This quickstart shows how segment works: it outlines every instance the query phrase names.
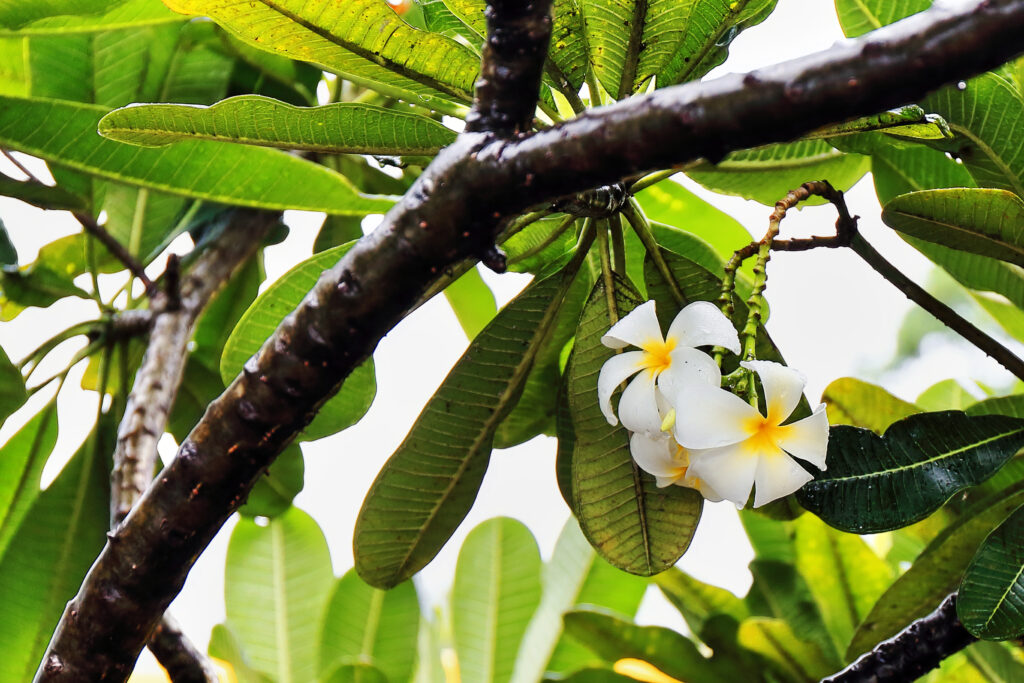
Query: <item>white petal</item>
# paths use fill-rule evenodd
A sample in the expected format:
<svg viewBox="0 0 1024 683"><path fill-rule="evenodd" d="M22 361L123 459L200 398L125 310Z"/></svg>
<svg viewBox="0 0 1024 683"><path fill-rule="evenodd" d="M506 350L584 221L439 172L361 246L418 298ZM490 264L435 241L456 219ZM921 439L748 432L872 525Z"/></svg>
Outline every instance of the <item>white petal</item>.
<svg viewBox="0 0 1024 683"><path fill-rule="evenodd" d="M755 494L754 507L759 507L774 500L784 497L794 492L814 478L782 451L775 454L759 457L755 478Z"/></svg>
<svg viewBox="0 0 1024 683"><path fill-rule="evenodd" d="M779 427L777 433L777 442L780 447L790 454L811 463L820 470L826 470L826 457L829 432L829 425L824 404L820 404L815 410L813 414L790 425Z"/></svg>
<svg viewBox="0 0 1024 683"><path fill-rule="evenodd" d="M710 345L722 346L739 355L741 349L737 331L725 315L712 303L705 301L697 301L688 305L680 311L671 324L668 337L676 339L678 344L690 347Z"/></svg>
<svg viewBox="0 0 1024 683"><path fill-rule="evenodd" d="M616 425L618 421L611 405L612 394L621 383L640 370L644 355L642 351L634 351L615 355L603 364L598 379L598 394L600 407L609 424Z"/></svg>
<svg viewBox="0 0 1024 683"><path fill-rule="evenodd" d="M674 430L676 440L685 447L691 449L713 448L737 443L747 438L751 433L748 426L754 419L761 419L758 411L738 397L721 388L698 384L690 384L682 389L673 400L677 412Z"/></svg>
<svg viewBox="0 0 1024 683"><path fill-rule="evenodd" d="M698 490L705 499L711 502L717 502L721 501L725 498L719 494L704 480L699 478L693 474L693 468L689 467L684 477L679 483L688 487ZM688 453L688 459L691 464L697 461L705 451L691 450Z"/></svg>
<svg viewBox="0 0 1024 683"><path fill-rule="evenodd" d="M740 507L744 506L748 499L753 485L759 459L752 456L739 445L731 445L720 448L706 450L697 457L692 457L687 474L702 480L720 497L729 500Z"/></svg>
<svg viewBox="0 0 1024 683"><path fill-rule="evenodd" d="M777 363L769 361L755 361L740 362L742 366L757 373L764 389L767 417L770 423L776 425L780 424L790 416L802 397L806 379L800 372Z"/></svg>
<svg viewBox="0 0 1024 683"><path fill-rule="evenodd" d="M612 326L609 330L601 339L602 344L611 348L623 348L629 345L642 347L653 341L660 342L665 341L655 311L655 302L651 300L638 306Z"/></svg>
<svg viewBox="0 0 1024 683"><path fill-rule="evenodd" d="M661 435L661 428L662 418L659 413L654 379L649 371L643 371L628 384L619 401L618 414L623 426L630 431L647 433L653 436Z"/></svg>
<svg viewBox="0 0 1024 683"><path fill-rule="evenodd" d="M630 439L630 451L634 460L640 468L659 479L658 487L663 486L659 481L663 478L667 478L671 484L682 475L682 466L673 457L676 446L675 442L666 434L663 438L652 437L641 433L634 433Z"/></svg>
<svg viewBox="0 0 1024 683"><path fill-rule="evenodd" d="M706 384L718 388L721 383L721 372L714 360L707 354L689 347L678 347L670 353L671 362L670 367L659 374L657 382L659 388L666 397L675 396L692 383Z"/></svg>

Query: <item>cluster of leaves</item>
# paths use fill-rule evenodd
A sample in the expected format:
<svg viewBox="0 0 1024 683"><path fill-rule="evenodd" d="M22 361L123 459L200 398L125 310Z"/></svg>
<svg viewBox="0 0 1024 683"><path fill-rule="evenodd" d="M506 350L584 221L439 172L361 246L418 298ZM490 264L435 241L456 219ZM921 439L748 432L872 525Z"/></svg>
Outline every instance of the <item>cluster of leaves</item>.
<svg viewBox="0 0 1024 683"><path fill-rule="evenodd" d="M931 609L962 582L959 614L971 631L990 640L1020 636L1024 521L1016 452L1024 443L1024 410L1014 396L967 407L931 398L915 407L853 380L830 386L830 468L797 496L744 520L755 549L754 586L744 601L671 569L690 543L701 514L702 498L683 486L660 489L631 460L626 432L608 425L597 406L596 375L611 353L598 339L615 320L649 297L666 319L690 300L718 300L726 259L751 239L741 226L679 185L627 178L625 204L595 194L543 207L510 222L501 240L511 270L534 275L531 284L500 312L476 270L464 263L438 282L472 342L371 487L354 532L356 570L336 582L316 523L291 505L303 482L302 450L290 446L252 492L232 540L227 585L228 623L215 631L211 651L249 680L409 680L418 641L420 680L437 680L437 642L452 642L466 680L538 680L547 673L603 681L619 659L641 658L680 680L811 680L830 672ZM44 159L55 183L0 177L0 195L96 220L144 266L188 232L198 253L216 236L224 206L326 212L312 255L260 294L260 256L239 271L201 317L168 430L179 441L278 323L361 234L363 218L386 211L439 149L453 140L471 101L485 29L483 0L422 0L401 17L382 0L283 0L277 4L199 0L55 0L0 7L0 147ZM773 204L790 189L820 177L845 190L871 169L887 223L962 284L1009 335L1024 341L1024 150L1024 61L932 95L916 105L821 130L798 141L740 152L686 171L710 190ZM0 350L0 417L5 419L46 383L30 374L60 342L85 335L86 387L114 395L85 444L44 492L39 478L58 436L55 398L0 450L0 604L4 604L2 678L29 677L57 619L105 539L109 458L119 417L143 344L108 336L111 319L146 300L101 297L94 278L124 266L84 232L53 242L25 265L1 229L0 315L5 321L68 296L96 302L98 317L46 341L16 366ZM732 38L771 14L775 0L556 0L552 41L538 104L537 125L557 123L591 106L702 77L725 59ZM435 621L413 628L421 617L409 578L429 562L459 526L477 496L492 451L541 435L557 435L556 477L575 519L544 569L528 531L499 519L471 533L459 562L447 633ZM361 419L375 396L374 368L370 360L353 373L298 440L331 436ZM656 580L688 621L695 638L630 624L646 580L615 572L608 565ZM929 0L836 0L840 22L851 37L929 7ZM968 680L1021 667L1008 650L987 644L948 665ZM853 533L894 532L884 561ZM761 329L757 357L783 360ZM619 613L582 610L562 614L584 602ZM752 285L742 271L736 285L742 294Z"/></svg>

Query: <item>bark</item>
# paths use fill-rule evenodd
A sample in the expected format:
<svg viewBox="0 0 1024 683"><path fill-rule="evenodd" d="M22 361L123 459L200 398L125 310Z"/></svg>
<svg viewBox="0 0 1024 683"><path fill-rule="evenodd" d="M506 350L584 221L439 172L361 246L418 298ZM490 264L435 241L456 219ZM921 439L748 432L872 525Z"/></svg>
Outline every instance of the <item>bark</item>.
<svg viewBox="0 0 1024 683"><path fill-rule="evenodd" d="M943 5L828 51L747 74L669 88L601 109L543 131L511 140L484 133L467 132L441 153L378 227L323 276L298 308L291 313L220 398L215 400L168 466L108 542L64 614L35 679L39 681L124 681L150 632L183 583L192 564L276 456L312 418L314 414L449 264L490 250L504 221L536 204L617 181L635 173L669 167L702 157L714 160L732 150L789 139L831 123L915 101L937 87L998 66L1024 50L1024 0L984 0L954 10Z"/></svg>

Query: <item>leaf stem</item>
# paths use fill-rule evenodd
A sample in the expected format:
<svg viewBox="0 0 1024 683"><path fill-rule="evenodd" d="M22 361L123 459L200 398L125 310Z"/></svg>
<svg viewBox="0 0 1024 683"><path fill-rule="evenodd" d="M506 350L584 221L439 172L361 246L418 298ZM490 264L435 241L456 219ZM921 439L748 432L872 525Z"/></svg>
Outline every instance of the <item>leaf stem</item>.
<svg viewBox="0 0 1024 683"><path fill-rule="evenodd" d="M599 248L602 282L603 280L610 325L611 327L618 322L618 312L615 297L615 285L610 251L607 219L602 219L597 226L597 239Z"/></svg>
<svg viewBox="0 0 1024 683"><path fill-rule="evenodd" d="M612 240L613 256L613 268L614 272L622 277L626 276L626 259L624 235L622 223L621 215L616 215L609 218L609 227Z"/></svg>
<svg viewBox="0 0 1024 683"><path fill-rule="evenodd" d="M621 209L623 215L627 220L641 241L643 245L659 272L668 284L673 297L678 307L682 308L686 303L686 299L673 273L664 259L652 231L649 223L635 199L631 197L629 201Z"/></svg>

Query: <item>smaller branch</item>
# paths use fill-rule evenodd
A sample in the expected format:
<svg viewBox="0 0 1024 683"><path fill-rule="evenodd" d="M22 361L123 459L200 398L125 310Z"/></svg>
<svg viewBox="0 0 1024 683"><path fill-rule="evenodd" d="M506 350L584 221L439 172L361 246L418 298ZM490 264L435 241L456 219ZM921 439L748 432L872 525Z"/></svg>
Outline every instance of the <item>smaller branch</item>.
<svg viewBox="0 0 1024 683"><path fill-rule="evenodd" d="M946 598L936 610L927 616L914 622L894 637L880 643L872 650L859 658L847 668L821 681L821 683L896 683L915 680L940 664L943 660L977 640L963 627L956 614L956 593Z"/></svg>
<svg viewBox="0 0 1024 683"><path fill-rule="evenodd" d="M167 673L172 683L219 683L218 673L208 658L196 648L183 632L177 622L166 613L163 619L153 632L147 644L154 656Z"/></svg>
<svg viewBox="0 0 1024 683"><path fill-rule="evenodd" d="M46 185L37 176L14 156L9 150L3 149L0 152L6 158L20 171L27 177L29 181L41 185Z"/></svg>
<svg viewBox="0 0 1024 683"><path fill-rule="evenodd" d="M494 132L498 137L508 138L530 130L537 104L540 84L551 35L550 0L488 0L485 12L487 20L487 38L484 46L480 76L477 81L474 106L466 118L466 132Z"/></svg>
<svg viewBox="0 0 1024 683"><path fill-rule="evenodd" d="M91 235L106 247L108 251L124 265L134 277L138 278L143 284L148 294L153 295L156 291L155 285L145 272L144 268L127 249L102 226L95 221L92 216L82 212L73 212L73 215L87 233Z"/></svg>
<svg viewBox="0 0 1024 683"><path fill-rule="evenodd" d="M935 298L887 261L859 234L855 234L849 247L877 272L903 293L908 298L972 344L991 357L1013 375L1024 382L1024 361L1000 343L963 318L951 308Z"/></svg>

